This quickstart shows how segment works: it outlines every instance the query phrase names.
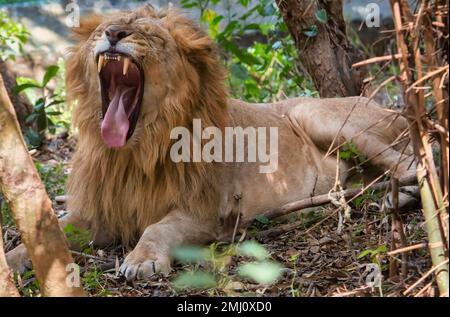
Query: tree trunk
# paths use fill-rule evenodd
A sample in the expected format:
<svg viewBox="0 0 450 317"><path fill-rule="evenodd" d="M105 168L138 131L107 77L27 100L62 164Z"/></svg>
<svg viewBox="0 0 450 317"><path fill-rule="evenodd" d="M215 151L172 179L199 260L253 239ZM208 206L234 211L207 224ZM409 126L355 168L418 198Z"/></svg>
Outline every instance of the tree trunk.
<svg viewBox="0 0 450 317"><path fill-rule="evenodd" d="M352 64L363 59L362 54L351 46L346 35L346 27L342 11L342 1L328 1L322 0L318 1L312 0L308 1L296 0L276 0L282 16L295 42L301 62L311 77L321 97L355 96L360 95L363 89L363 81L365 73L365 68L355 70L351 68ZM316 14L321 8L327 12L327 23L322 23L316 18ZM317 35L305 34L306 30L311 30L312 26L317 26Z"/></svg>
<svg viewBox="0 0 450 317"><path fill-rule="evenodd" d="M13 107L3 84L3 80L0 75L0 189L9 205L14 219L31 259L37 279L40 285L43 296L84 296L82 287L72 287L66 284L67 273L66 269L68 264L72 264L73 260L68 249L66 239L59 226L57 217L52 209L51 202L40 179L33 162L29 155L18 124Z"/></svg>
<svg viewBox="0 0 450 317"><path fill-rule="evenodd" d="M0 60L0 75L2 76L5 88L6 88L8 95L15 109L16 115L22 129L25 128L26 124L25 121L27 117L32 111L32 107L26 98L22 95L17 94L12 90L16 85L16 78L14 74L9 70L6 62Z"/></svg>

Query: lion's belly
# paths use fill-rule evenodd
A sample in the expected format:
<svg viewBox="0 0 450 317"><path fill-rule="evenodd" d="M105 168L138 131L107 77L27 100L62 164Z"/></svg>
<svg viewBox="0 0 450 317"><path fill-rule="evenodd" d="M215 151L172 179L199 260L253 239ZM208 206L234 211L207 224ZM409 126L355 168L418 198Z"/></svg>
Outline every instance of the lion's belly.
<svg viewBox="0 0 450 317"><path fill-rule="evenodd" d="M287 118L264 106L238 102L230 107L233 125L245 127L251 126L258 127L276 127L278 131L278 156L277 168L271 173L261 173L260 167L268 164L259 162L228 163L227 180L227 191L223 191L222 204L220 213L223 218L234 218L237 213L241 214L244 222L252 219L270 209L279 207L286 203L327 192L335 183L336 161L332 156L324 160L324 154L314 145L306 134L293 129ZM341 180L347 176L341 174Z"/></svg>

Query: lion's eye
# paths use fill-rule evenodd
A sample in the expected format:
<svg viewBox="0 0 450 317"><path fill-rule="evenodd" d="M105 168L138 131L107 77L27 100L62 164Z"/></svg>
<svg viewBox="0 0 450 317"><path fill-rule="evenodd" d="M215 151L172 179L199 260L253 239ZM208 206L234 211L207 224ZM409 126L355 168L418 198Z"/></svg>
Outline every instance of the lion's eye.
<svg viewBox="0 0 450 317"><path fill-rule="evenodd" d="M151 41L158 45L163 46L165 45L165 40L161 37L157 35L153 34L150 34L150 37Z"/></svg>

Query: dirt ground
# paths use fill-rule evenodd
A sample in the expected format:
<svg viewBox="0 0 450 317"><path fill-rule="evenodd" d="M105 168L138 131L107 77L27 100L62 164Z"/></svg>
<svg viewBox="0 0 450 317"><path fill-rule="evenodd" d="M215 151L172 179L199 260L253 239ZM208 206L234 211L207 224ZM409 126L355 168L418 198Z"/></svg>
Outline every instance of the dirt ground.
<svg viewBox="0 0 450 317"><path fill-rule="evenodd" d="M128 251L120 246L103 249L91 248L88 254L74 253L74 257L81 268L83 283L90 296L258 296L433 296L437 293L432 282L433 277L429 277L405 295L403 292L429 270L431 265L427 248L419 248L407 253L407 273L404 279L389 266L396 260L401 260L401 254L388 257L387 253L391 248L391 215L385 211L380 211L380 202L375 195L368 195L359 204L357 209L353 204L349 219L339 225L339 214L334 206L330 205L316 208L290 215L266 224L256 222L247 231L246 239L254 239L261 243L269 252L272 260L284 266L283 273L276 283L269 285L255 284L239 276L236 269L238 265L249 259L236 255L224 257L224 269L212 272L218 282L216 287L203 290L175 288L173 282L179 273L194 270L211 270L209 266L200 264L192 265L174 264L172 272L167 276L157 275L147 281L127 282L117 274L119 265ZM70 160L76 140L65 136L52 138L41 150L31 152L35 161L40 163L44 170L50 170L56 166L63 166L63 175L70 173ZM426 242L422 212L416 209L402 213L407 245L414 245ZM40 296L34 275L30 272L15 280L24 296ZM3 231L7 252L19 243L20 238L13 226L5 226ZM60 216L66 212L65 204L54 201L55 212ZM50 196L54 199L56 194L60 194L64 184L55 184L59 189L55 191L50 190ZM374 275L374 262L382 269L380 275ZM373 284L374 276L381 276L381 285ZM229 249L228 244L219 244L217 251ZM272 229L291 227L290 231ZM43 180L52 183L52 178L48 176Z"/></svg>

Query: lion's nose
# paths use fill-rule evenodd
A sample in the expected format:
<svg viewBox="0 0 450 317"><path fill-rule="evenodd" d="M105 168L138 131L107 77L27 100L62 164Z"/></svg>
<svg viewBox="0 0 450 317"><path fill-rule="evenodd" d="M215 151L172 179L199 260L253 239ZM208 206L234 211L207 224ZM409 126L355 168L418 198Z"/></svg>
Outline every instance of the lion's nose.
<svg viewBox="0 0 450 317"><path fill-rule="evenodd" d="M105 34L107 38L111 45L115 45L122 39L132 34L132 32L123 29L119 26L110 26L105 30Z"/></svg>

